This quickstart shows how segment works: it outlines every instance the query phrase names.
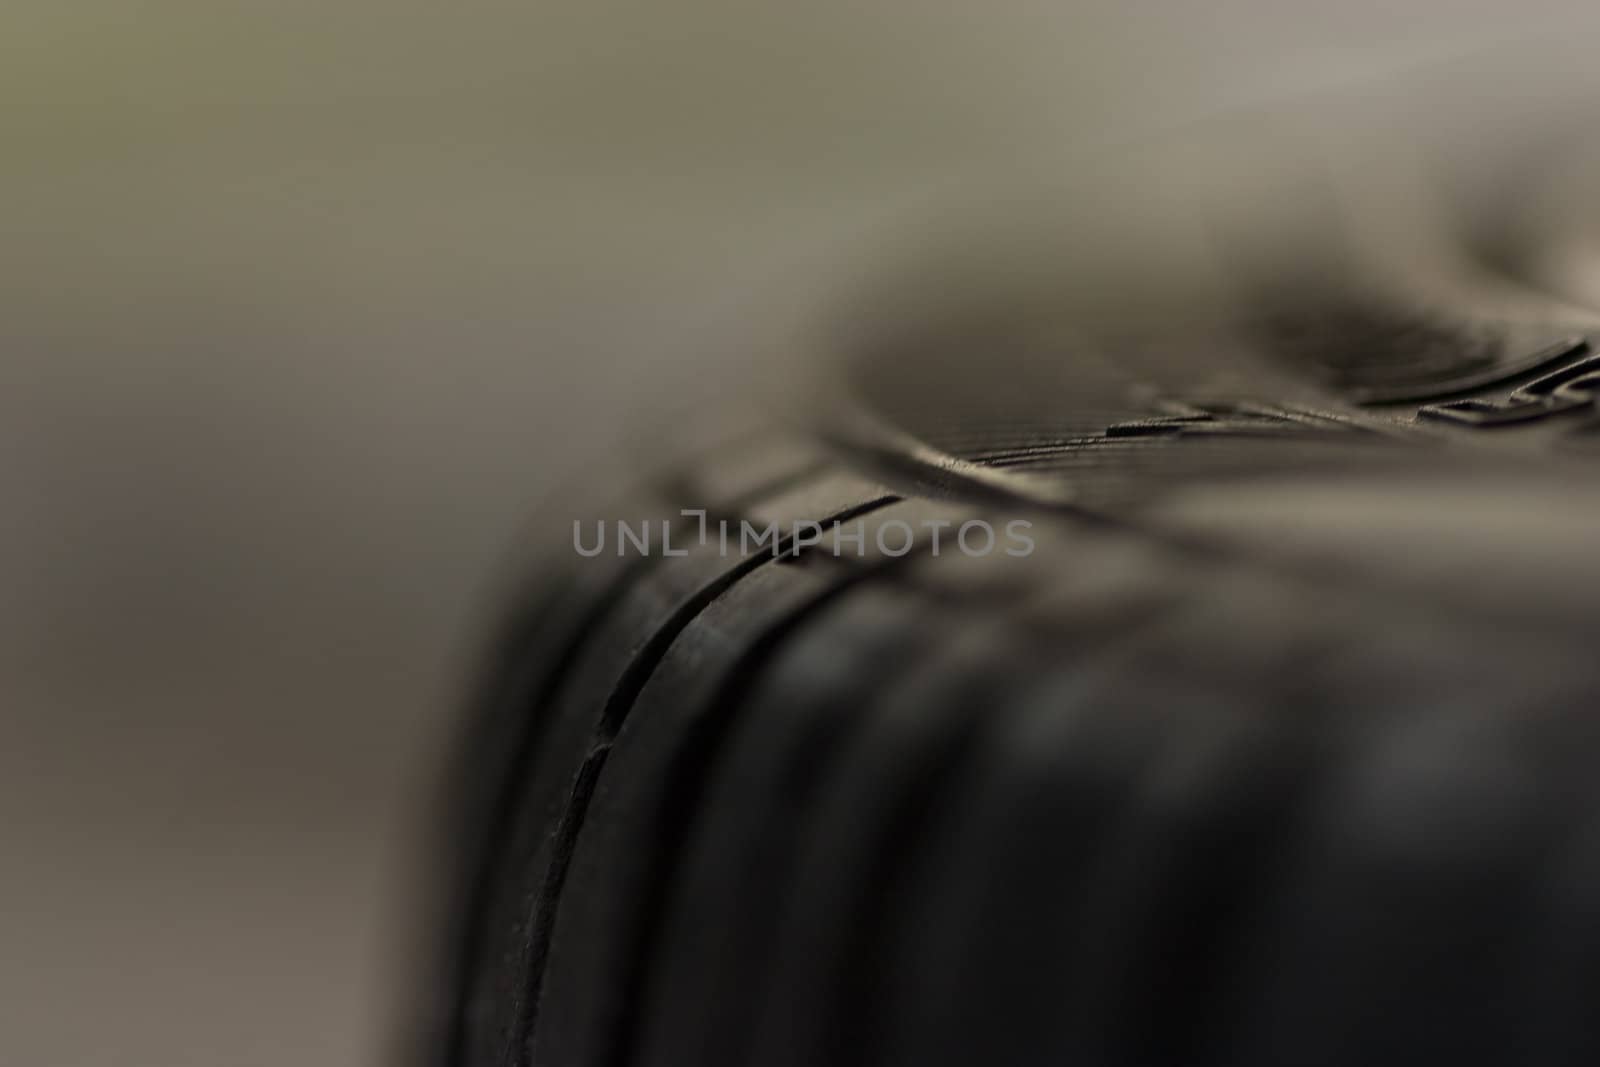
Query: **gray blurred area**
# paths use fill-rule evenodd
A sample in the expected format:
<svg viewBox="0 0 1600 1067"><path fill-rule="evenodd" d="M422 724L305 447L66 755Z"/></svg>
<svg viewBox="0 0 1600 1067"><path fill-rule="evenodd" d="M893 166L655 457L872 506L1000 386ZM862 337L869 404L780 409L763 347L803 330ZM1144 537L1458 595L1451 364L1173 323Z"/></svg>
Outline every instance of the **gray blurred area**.
<svg viewBox="0 0 1600 1067"><path fill-rule="evenodd" d="M385 1065L401 1058L430 882L424 830L475 653L525 527L553 487L675 405L733 403L776 371L721 340L760 278L793 276L831 245L943 186L1003 173L1020 157L1088 158L1218 113L1284 101L1541 32L1578 9L1572 2L1285 3L1021 2L625 3L555 0L479 4L13 0L0 15L0 811L0 1059L5 1064Z"/></svg>

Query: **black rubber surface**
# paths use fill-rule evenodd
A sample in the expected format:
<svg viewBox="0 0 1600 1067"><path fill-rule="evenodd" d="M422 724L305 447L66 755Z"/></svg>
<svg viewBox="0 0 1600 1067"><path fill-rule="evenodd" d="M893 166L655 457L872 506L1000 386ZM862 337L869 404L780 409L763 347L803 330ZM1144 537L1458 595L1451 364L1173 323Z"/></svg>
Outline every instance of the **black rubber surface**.
<svg viewBox="0 0 1600 1067"><path fill-rule="evenodd" d="M1022 225L955 227L878 284L863 263L838 304L795 326L754 323L767 348L784 348L794 420L722 440L708 402L701 450L653 457L668 469L633 491L600 469L579 472L605 491L554 508L591 525L641 522L686 550L628 550L617 533L596 555L559 538L507 588L506 622L462 742L449 824L448 903L430 1067L850 1067L969 1065L1592 1067L1600 1061L1600 455L1600 313L1532 268L1586 258L1502 249L1460 226L1452 184L1424 211L1361 189L1239 172L1216 203L1166 149L1135 169L1093 167ZM966 551L961 529L1026 530L1028 551ZM805 537L838 521L862 530L858 547ZM1538 194L1537 167L1481 186ZM745 524L779 530L777 545L743 543Z"/></svg>
<svg viewBox="0 0 1600 1067"><path fill-rule="evenodd" d="M807 457L723 497L728 514L771 520L859 518L868 534L861 555L814 545L797 554L693 548L684 557L599 557L572 562L513 614L467 755L455 976L457 1004L439 1062L455 1065L1020 1064L1593 1063L1597 969L1594 670L1586 628L1535 609L1517 623L1393 586L1360 557L1345 570L1151 522L1035 513L1037 552L1015 559L932 552L922 519L1005 518L988 505L901 499L894 490ZM892 519L923 530L907 555L880 552L873 532ZM652 507L665 518L691 501L669 483Z"/></svg>

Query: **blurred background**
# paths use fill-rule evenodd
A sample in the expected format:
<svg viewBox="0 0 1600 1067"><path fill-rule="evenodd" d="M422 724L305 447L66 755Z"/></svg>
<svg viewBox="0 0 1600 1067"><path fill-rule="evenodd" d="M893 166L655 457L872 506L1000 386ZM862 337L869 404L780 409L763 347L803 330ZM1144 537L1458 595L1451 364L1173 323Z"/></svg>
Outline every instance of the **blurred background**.
<svg viewBox="0 0 1600 1067"><path fill-rule="evenodd" d="M400 1058L430 885L424 831L463 690L524 523L554 484L676 402L725 402L773 372L726 342L717 325L744 314L752 278L791 276L827 247L943 186L1002 173L1020 158L1087 159L1212 115L1288 100L1549 31L1578 8L1571 0L1500 3L1037 2L528 0L450 5L409 0L11 0L0 13L0 835L0 1063L305 1066L394 1063Z"/></svg>

